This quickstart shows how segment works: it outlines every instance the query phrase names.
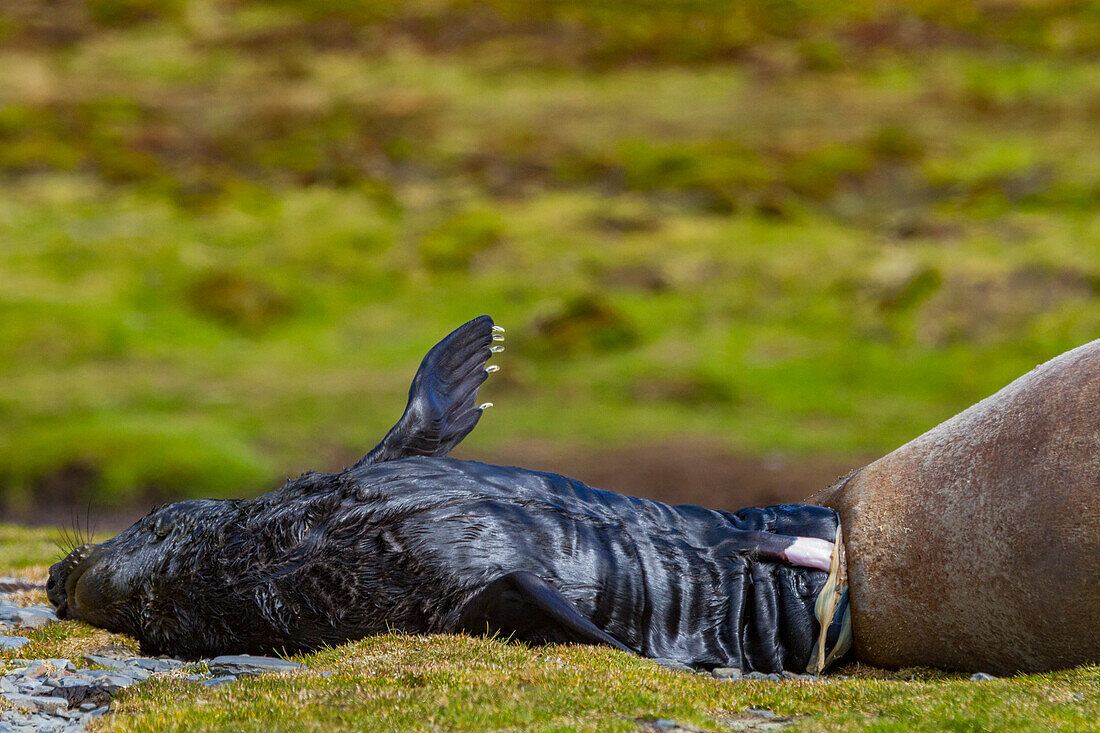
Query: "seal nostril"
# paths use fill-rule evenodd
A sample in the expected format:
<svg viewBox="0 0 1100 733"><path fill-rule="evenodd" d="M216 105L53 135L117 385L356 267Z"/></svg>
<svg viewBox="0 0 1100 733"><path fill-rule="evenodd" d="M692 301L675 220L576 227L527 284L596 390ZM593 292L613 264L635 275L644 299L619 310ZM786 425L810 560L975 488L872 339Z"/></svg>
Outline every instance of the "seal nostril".
<svg viewBox="0 0 1100 733"><path fill-rule="evenodd" d="M56 579L51 576L48 580L46 587L48 591L53 589L56 585Z"/></svg>

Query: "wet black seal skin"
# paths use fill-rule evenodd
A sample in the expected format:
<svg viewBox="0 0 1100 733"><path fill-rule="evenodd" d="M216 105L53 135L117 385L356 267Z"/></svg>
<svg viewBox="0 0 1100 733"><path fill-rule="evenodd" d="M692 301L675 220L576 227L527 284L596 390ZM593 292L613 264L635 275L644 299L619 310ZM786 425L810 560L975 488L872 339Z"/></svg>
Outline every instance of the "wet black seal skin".
<svg viewBox="0 0 1100 733"><path fill-rule="evenodd" d="M805 670L818 629L812 606L828 575L824 571L784 564L780 554L798 535L833 541L838 521L831 510L805 504L747 509L734 513L660 503L596 489L559 475L443 457L476 425L484 409L475 402L500 330L484 315L458 328L428 353L414 379L406 412L382 442L352 468L333 474L308 473L254 500L196 500L161 506L110 541L78 548L51 568L47 592L59 615L136 636L144 653L196 658L231 653L299 652L384 632L497 634L532 643L570 642L607 645L650 657L673 659L700 668L723 666L762 671Z"/></svg>

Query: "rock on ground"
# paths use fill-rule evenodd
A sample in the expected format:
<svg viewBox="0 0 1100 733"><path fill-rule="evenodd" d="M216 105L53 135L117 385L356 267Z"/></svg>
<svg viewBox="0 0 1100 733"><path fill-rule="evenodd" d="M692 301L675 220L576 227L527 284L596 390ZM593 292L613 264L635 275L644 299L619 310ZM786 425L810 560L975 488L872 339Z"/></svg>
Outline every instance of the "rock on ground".
<svg viewBox="0 0 1100 733"><path fill-rule="evenodd" d="M265 673L293 671L302 668L301 664L287 660L271 657L247 655L229 655L212 658L207 664L212 674L245 676Z"/></svg>

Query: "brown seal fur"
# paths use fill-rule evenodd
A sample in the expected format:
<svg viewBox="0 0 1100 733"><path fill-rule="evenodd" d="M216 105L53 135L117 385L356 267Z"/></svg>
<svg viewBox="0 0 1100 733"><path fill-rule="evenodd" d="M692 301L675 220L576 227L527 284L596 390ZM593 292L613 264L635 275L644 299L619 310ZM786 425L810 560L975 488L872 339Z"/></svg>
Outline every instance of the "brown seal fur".
<svg viewBox="0 0 1100 733"><path fill-rule="evenodd" d="M835 509L841 516L850 578L855 650L861 660L884 667L921 666L1000 673L1047 670L1100 661L1100 343L1099 339L1068 352L1032 370L1003 389L877 461L831 485L808 500Z"/></svg>

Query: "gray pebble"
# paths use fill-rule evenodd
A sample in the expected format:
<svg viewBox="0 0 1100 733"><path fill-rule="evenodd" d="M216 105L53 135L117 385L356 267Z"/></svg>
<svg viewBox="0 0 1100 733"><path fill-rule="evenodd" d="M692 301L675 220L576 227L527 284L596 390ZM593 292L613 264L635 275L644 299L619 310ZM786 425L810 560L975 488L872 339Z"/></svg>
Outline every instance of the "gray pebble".
<svg viewBox="0 0 1100 733"><path fill-rule="evenodd" d="M32 628L37 628L57 620L52 611L45 611L39 608L0 604L0 619L21 626Z"/></svg>
<svg viewBox="0 0 1100 733"><path fill-rule="evenodd" d="M121 687L126 687L135 684L136 680L131 677L123 675L111 675L101 679L103 679L103 684Z"/></svg>
<svg viewBox="0 0 1100 733"><path fill-rule="evenodd" d="M207 679L199 680L199 683L209 687L214 687L236 681L236 677L232 675L225 675Z"/></svg>
<svg viewBox="0 0 1100 733"><path fill-rule="evenodd" d="M20 618L16 619L17 625L26 628L35 629L40 628L48 624L56 621L57 619L46 616L42 614L31 613L22 614Z"/></svg>
<svg viewBox="0 0 1100 733"><path fill-rule="evenodd" d="M89 663L98 665L106 669L111 670L115 669L122 670L126 669L127 665L127 660L116 659L116 658L93 655L85 655L84 660Z"/></svg>
<svg viewBox="0 0 1100 733"><path fill-rule="evenodd" d="M97 706L95 703L87 702L79 704L78 709L82 711L87 712L95 709Z"/></svg>
<svg viewBox="0 0 1100 733"><path fill-rule="evenodd" d="M0 650L16 649L30 643L30 639L22 636L12 636L0 635Z"/></svg>
<svg viewBox="0 0 1100 733"><path fill-rule="evenodd" d="M676 660L664 658L653 658L652 661L659 666L675 671L688 672L693 672L696 671L687 665Z"/></svg>
<svg viewBox="0 0 1100 733"><path fill-rule="evenodd" d="M768 719L776 717L776 713L772 711L765 709L749 708L746 712L750 715Z"/></svg>
<svg viewBox="0 0 1100 733"><path fill-rule="evenodd" d="M158 672L167 671L179 668L187 664L182 661L174 659L139 658L128 661L130 666L136 666L151 672Z"/></svg>
<svg viewBox="0 0 1100 733"><path fill-rule="evenodd" d="M0 677L0 693L14 693L17 689L15 684L11 680L6 677Z"/></svg>
<svg viewBox="0 0 1100 733"><path fill-rule="evenodd" d="M68 703L65 698L57 697L35 696L16 693L6 693L2 696L9 701L13 706L19 707L42 710L53 712L58 709L67 709Z"/></svg>
<svg viewBox="0 0 1100 733"><path fill-rule="evenodd" d="M80 687L90 685L95 683L95 679L89 676L79 675L76 675L64 678L60 680L60 687L64 688L75 687Z"/></svg>
<svg viewBox="0 0 1100 733"><path fill-rule="evenodd" d="M47 676L51 670L44 662L44 660L36 660L29 665L22 673L22 677L33 678L39 678Z"/></svg>
<svg viewBox="0 0 1100 733"><path fill-rule="evenodd" d="M48 658L44 660L58 669L70 671L74 671L76 668L72 661L66 658Z"/></svg>
<svg viewBox="0 0 1100 733"><path fill-rule="evenodd" d="M777 673L763 673L758 671L754 671L744 675L744 679L758 680L779 681L783 678Z"/></svg>
<svg viewBox="0 0 1100 733"><path fill-rule="evenodd" d="M52 617L56 620L56 614L54 609L51 605L41 604L37 604L35 605L25 606L24 609Z"/></svg>
<svg viewBox="0 0 1100 733"><path fill-rule="evenodd" d="M737 681L742 679L743 674L741 668L725 667L720 667L712 670L712 675L718 679L730 681Z"/></svg>
<svg viewBox="0 0 1100 733"><path fill-rule="evenodd" d="M153 674L142 667L134 666L129 666L120 672L124 675L132 678L139 682L147 679Z"/></svg>
<svg viewBox="0 0 1100 733"><path fill-rule="evenodd" d="M970 681L986 681L995 680L999 678L989 673L979 672L974 674L970 677Z"/></svg>
<svg viewBox="0 0 1100 733"><path fill-rule="evenodd" d="M285 672L299 669L303 666L298 663L273 657L246 655L228 655L214 658L208 661L208 667L214 675L250 675L274 672Z"/></svg>

